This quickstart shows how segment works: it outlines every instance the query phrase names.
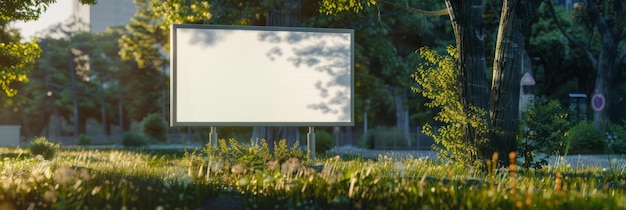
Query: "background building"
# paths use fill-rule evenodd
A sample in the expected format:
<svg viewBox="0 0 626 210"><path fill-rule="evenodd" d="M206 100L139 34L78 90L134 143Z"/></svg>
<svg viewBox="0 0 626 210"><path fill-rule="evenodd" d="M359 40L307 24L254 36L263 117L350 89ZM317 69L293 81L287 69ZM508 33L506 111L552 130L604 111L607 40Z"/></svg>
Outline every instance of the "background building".
<svg viewBox="0 0 626 210"><path fill-rule="evenodd" d="M74 21L79 24L76 25L76 30L87 31L93 33L97 33L105 31L107 27L120 26L130 23L130 18L134 15L136 8L132 0L114 0L98 1L98 4L92 6L80 4L78 0L74 0L73 5L73 13Z"/></svg>

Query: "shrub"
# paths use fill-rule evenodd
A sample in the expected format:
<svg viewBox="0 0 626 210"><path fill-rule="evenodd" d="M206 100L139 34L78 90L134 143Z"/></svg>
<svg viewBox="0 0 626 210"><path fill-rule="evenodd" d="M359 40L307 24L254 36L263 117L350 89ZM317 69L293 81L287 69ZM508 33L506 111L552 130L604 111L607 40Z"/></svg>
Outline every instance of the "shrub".
<svg viewBox="0 0 626 210"><path fill-rule="evenodd" d="M50 160L54 158L56 154L60 147L57 143L50 142L45 138L47 137L36 137L30 144L30 150L31 154L36 155L42 155L43 159Z"/></svg>
<svg viewBox="0 0 626 210"><path fill-rule="evenodd" d="M548 164L549 155L560 154L564 152L564 142L567 132L571 125L568 119L568 113L566 109L562 108L557 100L548 100L544 98L540 98L522 115L520 137L519 135L518 155L525 159L522 165L525 169L532 167L538 169ZM541 152L547 155L537 161L535 158L535 152Z"/></svg>
<svg viewBox="0 0 626 210"><path fill-rule="evenodd" d="M260 169L264 168L269 161L274 161L280 163L282 163L292 158L296 158L302 160L307 160L308 158L307 154L305 151L298 149L299 143L296 141L292 147L288 147L285 138L274 144L274 153L270 154L269 146L266 140L263 138L259 144L251 140L250 144L239 144L237 140L231 138L228 141L224 139L218 140L218 145L207 144L206 148L203 150L209 157L213 163L217 163L224 164L224 168L228 168L237 165L243 166L247 168Z"/></svg>
<svg viewBox="0 0 626 210"><path fill-rule="evenodd" d="M159 113L152 113L145 117L142 121L142 131L145 135L147 137L158 142L165 143L166 141L166 132L167 126L166 128L166 123Z"/></svg>
<svg viewBox="0 0 626 210"><path fill-rule="evenodd" d="M90 145L92 143L92 139L90 137L83 134L81 134L78 139L77 144L80 145Z"/></svg>
<svg viewBox="0 0 626 210"><path fill-rule="evenodd" d="M122 140L121 142L123 146L128 147L141 147L146 145L147 143L146 139L145 138L142 134L134 132L127 132L122 136Z"/></svg>
<svg viewBox="0 0 626 210"><path fill-rule="evenodd" d="M318 153L324 153L330 149L335 145L335 139L333 135L327 132L323 131L317 131L315 141L316 139L315 145L317 154Z"/></svg>
<svg viewBox="0 0 626 210"><path fill-rule="evenodd" d="M606 129L608 136L609 149L614 153L622 154L626 154L626 121L624 121L624 124L620 126L620 125L609 122L607 124Z"/></svg>
<svg viewBox="0 0 626 210"><path fill-rule="evenodd" d="M593 123L586 121L581 121L570 129L568 133L568 139L566 153L573 154L584 154L603 153L606 145L606 138L605 133L594 128Z"/></svg>
<svg viewBox="0 0 626 210"><path fill-rule="evenodd" d="M448 55L441 55L434 50L427 48L423 48L419 50L420 56L426 61L420 64L418 71L411 75L415 80L418 86L411 87L413 91L421 93L426 98L430 100L426 105L427 107L440 109L434 119L445 124L435 130L429 123L424 125L422 131L425 134L434 138L436 144L433 148L439 152L438 158L451 161L460 166L472 166L480 168L482 165L481 159L488 157L487 150L488 142L487 135L489 132L487 121L488 116L486 110L473 106L466 106L462 104L462 96L458 78L459 74L457 63L459 53L454 47L448 46Z"/></svg>

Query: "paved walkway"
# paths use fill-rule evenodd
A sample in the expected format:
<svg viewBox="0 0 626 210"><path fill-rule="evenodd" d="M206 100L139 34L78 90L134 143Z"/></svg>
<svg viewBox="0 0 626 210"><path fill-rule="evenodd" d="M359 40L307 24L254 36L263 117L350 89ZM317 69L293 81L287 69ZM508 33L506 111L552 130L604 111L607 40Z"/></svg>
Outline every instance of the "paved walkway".
<svg viewBox="0 0 626 210"><path fill-rule="evenodd" d="M610 155L604 154L598 155L570 155L563 157L550 156L549 161L549 165L563 165L575 168L580 168L600 166L607 169L611 168L619 170L626 170L626 156L614 154ZM344 146L340 147L334 148L327 152L330 154L345 155L361 156L365 158L377 158L381 155L386 155L393 158L428 158L433 160L437 160L437 152L433 150L369 150L352 146ZM185 144L171 144L167 145L151 145L147 148L162 149L186 149L191 151L196 148L203 148L205 145ZM102 145L100 146L88 146L92 148L100 149L123 148L121 145ZM81 146L62 146L65 148L81 148Z"/></svg>
<svg viewBox="0 0 626 210"><path fill-rule="evenodd" d="M609 155L605 154L600 154L598 155L570 155L562 157L551 156L548 160L550 165L562 165L576 168L580 168L600 166L603 168L612 168L620 170L626 170L626 156L624 155L613 154ZM379 155L386 155L395 158L405 158L409 157L420 158L427 158L437 160L437 152L433 150L370 150L349 146L341 146L328 152L333 154L344 155L352 155L361 156L365 158L378 158Z"/></svg>

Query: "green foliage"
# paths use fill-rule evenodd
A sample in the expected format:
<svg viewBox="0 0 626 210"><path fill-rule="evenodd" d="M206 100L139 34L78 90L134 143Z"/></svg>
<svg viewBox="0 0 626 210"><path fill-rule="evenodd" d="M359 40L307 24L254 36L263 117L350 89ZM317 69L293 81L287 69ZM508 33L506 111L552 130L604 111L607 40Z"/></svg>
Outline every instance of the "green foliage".
<svg viewBox="0 0 626 210"><path fill-rule="evenodd" d="M126 147L142 147L147 145L147 141L145 137L145 136L140 133L130 131L123 134L122 137L121 144Z"/></svg>
<svg viewBox="0 0 626 210"><path fill-rule="evenodd" d="M106 209L383 209L597 209L623 209L626 187L623 182L626 174L623 170L605 171L600 167L563 168L561 173L555 174L554 168L537 170L531 173L522 171L516 173L500 172L491 177L474 173L467 168L421 159L397 159L384 156L374 160L343 160L339 157L318 160L324 167L319 171L303 166L294 160L278 165L269 164L253 170L239 166L225 168L224 164L201 156L194 152L185 154L183 159L156 151L148 153L120 150L61 150L54 161L43 161L25 156L5 156L0 168L2 207L9 209L88 209L95 207ZM21 149L0 148L0 154L20 154ZM485 179L493 179L493 184L485 183Z"/></svg>
<svg viewBox="0 0 626 210"><path fill-rule="evenodd" d="M231 138L227 141L223 139L218 140L218 145L213 145L207 144L204 151L212 161L216 161L222 164L227 168L238 165L248 168L259 169L265 166L270 161L275 161L278 163L282 163L292 158L295 158L301 160L307 160L308 157L306 152L298 148L298 142L295 142L291 148L287 146L287 141L284 139L275 144L273 154L270 153L269 146L266 140L264 139L257 143L253 140L251 140L250 144L241 144L236 140Z"/></svg>
<svg viewBox="0 0 626 210"><path fill-rule="evenodd" d="M34 1L12 0L0 2L0 21L12 21L17 20L28 21L32 21L37 20L42 13L46 11L50 4L56 3L56 0L40 0ZM80 0L79 3L93 5L97 3L97 0Z"/></svg>
<svg viewBox="0 0 626 210"><path fill-rule="evenodd" d="M423 132L427 135L432 136L438 145L433 148L438 151L441 159L453 161L457 164L464 165L481 166L479 150L485 147L487 142L488 126L484 117L486 113L485 111L472 106L466 107L461 104L461 91L458 84L459 70L457 66L458 53L455 48L448 46L448 56L444 55L440 55L434 50L424 47L419 52L421 56L425 61L412 76L419 85L416 87L411 87L413 91L421 93L425 97L431 100L425 106L441 109L434 119L445 124L435 131L430 124L424 125ZM472 142L466 142L467 131L468 127L475 129L477 135L472 137Z"/></svg>
<svg viewBox="0 0 626 210"><path fill-rule="evenodd" d="M623 121L623 125L619 125L611 122L607 122L606 125L606 133L608 134L607 139L610 151L614 153L621 154L626 154L626 121Z"/></svg>
<svg viewBox="0 0 626 210"><path fill-rule="evenodd" d="M377 4L375 0L339 0L341 1L335 0L322 0L320 9L320 13L324 13L328 15L334 14L346 11L351 11L357 13L364 9L364 6L369 6Z"/></svg>
<svg viewBox="0 0 626 210"><path fill-rule="evenodd" d="M36 42L32 41L31 43L0 43L0 75L3 75L0 79L0 89L4 91L9 97L16 95L17 91L14 87L13 82L28 82L27 74L34 69L35 60L39 58L41 53L41 50Z"/></svg>
<svg viewBox="0 0 626 210"><path fill-rule="evenodd" d="M533 105L529 107L528 111L524 113L522 117L518 148L518 155L524 159L522 166L527 169L532 167L538 169L546 166L551 155L556 155L563 154L565 148L564 141L571 124L568 118L568 112L560 104L558 100L549 100L545 98L539 98ZM541 152L547 154L540 159L535 160L536 152Z"/></svg>
<svg viewBox="0 0 626 210"><path fill-rule="evenodd" d="M162 117L159 113L152 113L147 116L143 119L141 123L142 127L142 132L144 133L146 137L150 138L151 140L155 140L162 143L165 143L166 141L167 128L166 123Z"/></svg>
<svg viewBox="0 0 626 210"><path fill-rule="evenodd" d="M78 139L77 144L80 145L90 145L92 143L92 139L88 136L83 134L81 134Z"/></svg>
<svg viewBox="0 0 626 210"><path fill-rule="evenodd" d="M335 145L335 137L331 134L325 131L316 131L315 136L315 141L316 152L319 153L324 153L330 149Z"/></svg>
<svg viewBox="0 0 626 210"><path fill-rule="evenodd" d="M367 134L365 138L365 144L366 148L371 149L392 149L396 147L408 147L407 140L402 134L402 131L398 128L391 128L377 127L379 128L370 129Z"/></svg>
<svg viewBox="0 0 626 210"><path fill-rule="evenodd" d="M57 143L51 142L50 142L45 138L47 137L36 137L31 141L30 146L30 150L31 154L36 155L41 155L44 159L49 160L53 159L57 153L60 147Z"/></svg>
<svg viewBox="0 0 626 210"><path fill-rule="evenodd" d="M566 154L599 154L604 153L606 146L606 136L604 132L596 129L595 128L592 122L585 121L581 121L572 127L568 132L568 141L567 143L568 147L566 150Z"/></svg>

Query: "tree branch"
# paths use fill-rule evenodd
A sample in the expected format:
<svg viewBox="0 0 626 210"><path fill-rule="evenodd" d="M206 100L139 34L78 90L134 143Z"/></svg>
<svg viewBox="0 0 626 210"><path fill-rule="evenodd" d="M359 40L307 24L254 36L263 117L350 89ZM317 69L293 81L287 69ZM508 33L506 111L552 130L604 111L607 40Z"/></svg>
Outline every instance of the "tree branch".
<svg viewBox="0 0 626 210"><path fill-rule="evenodd" d="M448 8L435 11L423 10L415 8L409 7L407 3L407 5L403 5L388 1L384 0L377 0L377 2L383 3L412 12L418 13L421 14L428 16L441 16L448 15L448 10L446 9Z"/></svg>
<svg viewBox="0 0 626 210"><path fill-rule="evenodd" d="M556 14L552 1L546 1L546 2L550 8L550 12L559 30L567 39L570 43L572 43L583 50L592 64L594 70L597 71L597 60L593 55L593 54L589 48L589 47L585 45L581 42L575 38L564 29ZM593 37L593 32L592 35Z"/></svg>

